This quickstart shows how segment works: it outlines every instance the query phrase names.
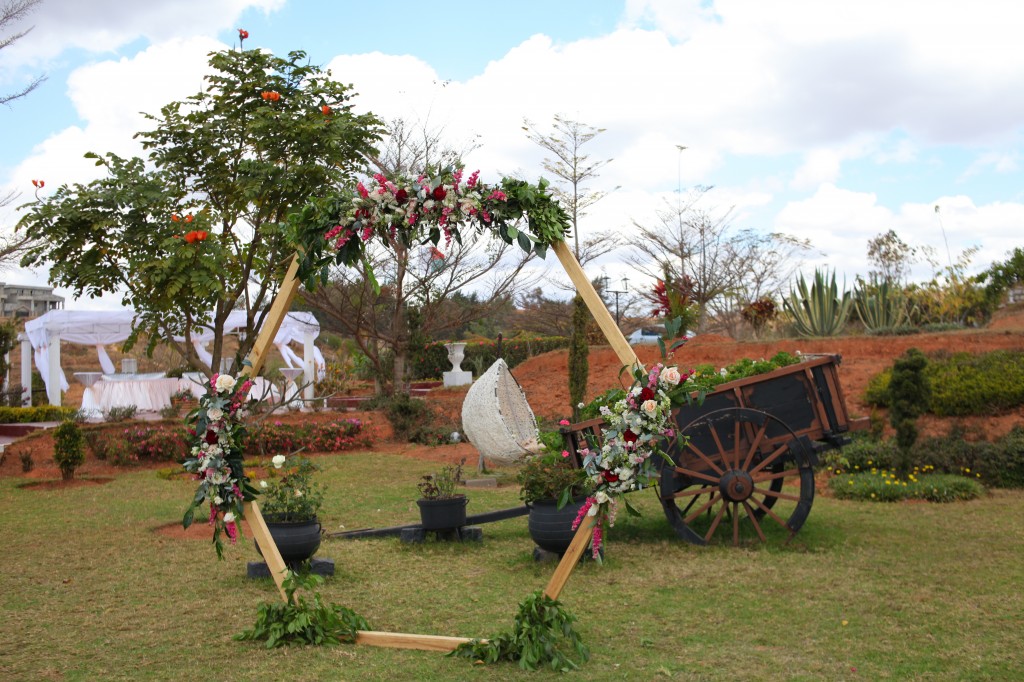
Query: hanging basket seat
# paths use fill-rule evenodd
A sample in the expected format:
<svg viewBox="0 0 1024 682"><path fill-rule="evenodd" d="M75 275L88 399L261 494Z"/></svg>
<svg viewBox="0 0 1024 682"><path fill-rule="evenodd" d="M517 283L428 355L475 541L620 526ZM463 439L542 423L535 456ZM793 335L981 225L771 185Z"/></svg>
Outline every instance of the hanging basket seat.
<svg viewBox="0 0 1024 682"><path fill-rule="evenodd" d="M504 360L498 359L480 378L475 381L467 393L462 409L463 430L468 439L480 452L483 457L496 462L511 463L539 450L539 435L534 414L528 403L524 392L509 370Z"/></svg>

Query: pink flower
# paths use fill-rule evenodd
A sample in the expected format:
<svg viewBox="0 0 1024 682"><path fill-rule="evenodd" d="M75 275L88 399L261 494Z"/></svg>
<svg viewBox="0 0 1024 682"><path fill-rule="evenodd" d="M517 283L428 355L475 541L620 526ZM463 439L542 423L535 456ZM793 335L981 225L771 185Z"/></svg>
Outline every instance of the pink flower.
<svg viewBox="0 0 1024 682"><path fill-rule="evenodd" d="M507 201L507 195L500 190L495 190L488 196L488 200L492 200Z"/></svg>
<svg viewBox="0 0 1024 682"><path fill-rule="evenodd" d="M479 170L475 170L471 175L467 182L467 186L471 188L476 186L479 176Z"/></svg>
<svg viewBox="0 0 1024 682"><path fill-rule="evenodd" d="M572 525L571 529L575 531L579 526L583 519L587 514L592 505L596 503L596 499L593 497L588 497L578 513L578 514Z"/></svg>
<svg viewBox="0 0 1024 682"><path fill-rule="evenodd" d="M569 420L567 419L563 419L559 421L559 425L564 426L569 426L570 424Z"/></svg>
<svg viewBox="0 0 1024 682"><path fill-rule="evenodd" d="M568 458L570 454L567 450L563 450L561 454L562 457L564 458Z"/></svg>

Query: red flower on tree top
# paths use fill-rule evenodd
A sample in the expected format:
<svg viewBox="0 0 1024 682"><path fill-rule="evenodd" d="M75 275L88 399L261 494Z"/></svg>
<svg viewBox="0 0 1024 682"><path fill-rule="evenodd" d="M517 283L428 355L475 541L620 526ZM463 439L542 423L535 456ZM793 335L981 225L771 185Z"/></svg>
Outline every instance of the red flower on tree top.
<svg viewBox="0 0 1024 682"><path fill-rule="evenodd" d="M331 107L325 104L321 108L323 115L328 116L332 113L332 111Z"/></svg>
<svg viewBox="0 0 1024 682"><path fill-rule="evenodd" d="M239 28L238 30L240 42L248 38L249 36L249 32L244 29Z"/></svg>

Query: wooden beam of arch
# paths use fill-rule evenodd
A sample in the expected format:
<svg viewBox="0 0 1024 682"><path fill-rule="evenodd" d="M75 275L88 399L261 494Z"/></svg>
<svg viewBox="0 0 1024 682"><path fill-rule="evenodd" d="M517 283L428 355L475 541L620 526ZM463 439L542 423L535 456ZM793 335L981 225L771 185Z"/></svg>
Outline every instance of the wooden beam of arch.
<svg viewBox="0 0 1024 682"><path fill-rule="evenodd" d="M568 246L563 242L555 242L551 247L623 366L629 370L641 363ZM263 366L267 352L298 290L298 255L293 260L241 374L255 376ZM469 639L465 638L366 631L359 631L357 643L375 646L441 651L450 651ZM593 517L585 517L544 591L545 595L553 599L558 598L588 545L595 521ZM247 517L283 599L284 563L255 502L247 505Z"/></svg>

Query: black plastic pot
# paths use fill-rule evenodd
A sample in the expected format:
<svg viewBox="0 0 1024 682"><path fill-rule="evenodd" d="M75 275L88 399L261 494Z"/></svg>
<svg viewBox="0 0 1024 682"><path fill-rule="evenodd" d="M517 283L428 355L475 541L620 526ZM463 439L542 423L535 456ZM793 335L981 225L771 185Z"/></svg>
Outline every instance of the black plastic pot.
<svg viewBox="0 0 1024 682"><path fill-rule="evenodd" d="M556 500L538 500L529 504L530 510L528 520L528 528L531 537L538 547L547 551L561 555L565 553L572 541L576 532L571 528L586 498L582 497L575 500L570 500L562 509L558 509Z"/></svg>
<svg viewBox="0 0 1024 682"><path fill-rule="evenodd" d="M265 520L271 535L285 563L291 568L313 557L321 543L321 525L316 517L305 521L289 521L275 520L273 516L268 516Z"/></svg>
<svg viewBox="0 0 1024 682"><path fill-rule="evenodd" d="M417 500L421 516L421 523L424 530L443 530L459 528L466 526L468 498L463 495L451 498L437 499L423 499Z"/></svg>

